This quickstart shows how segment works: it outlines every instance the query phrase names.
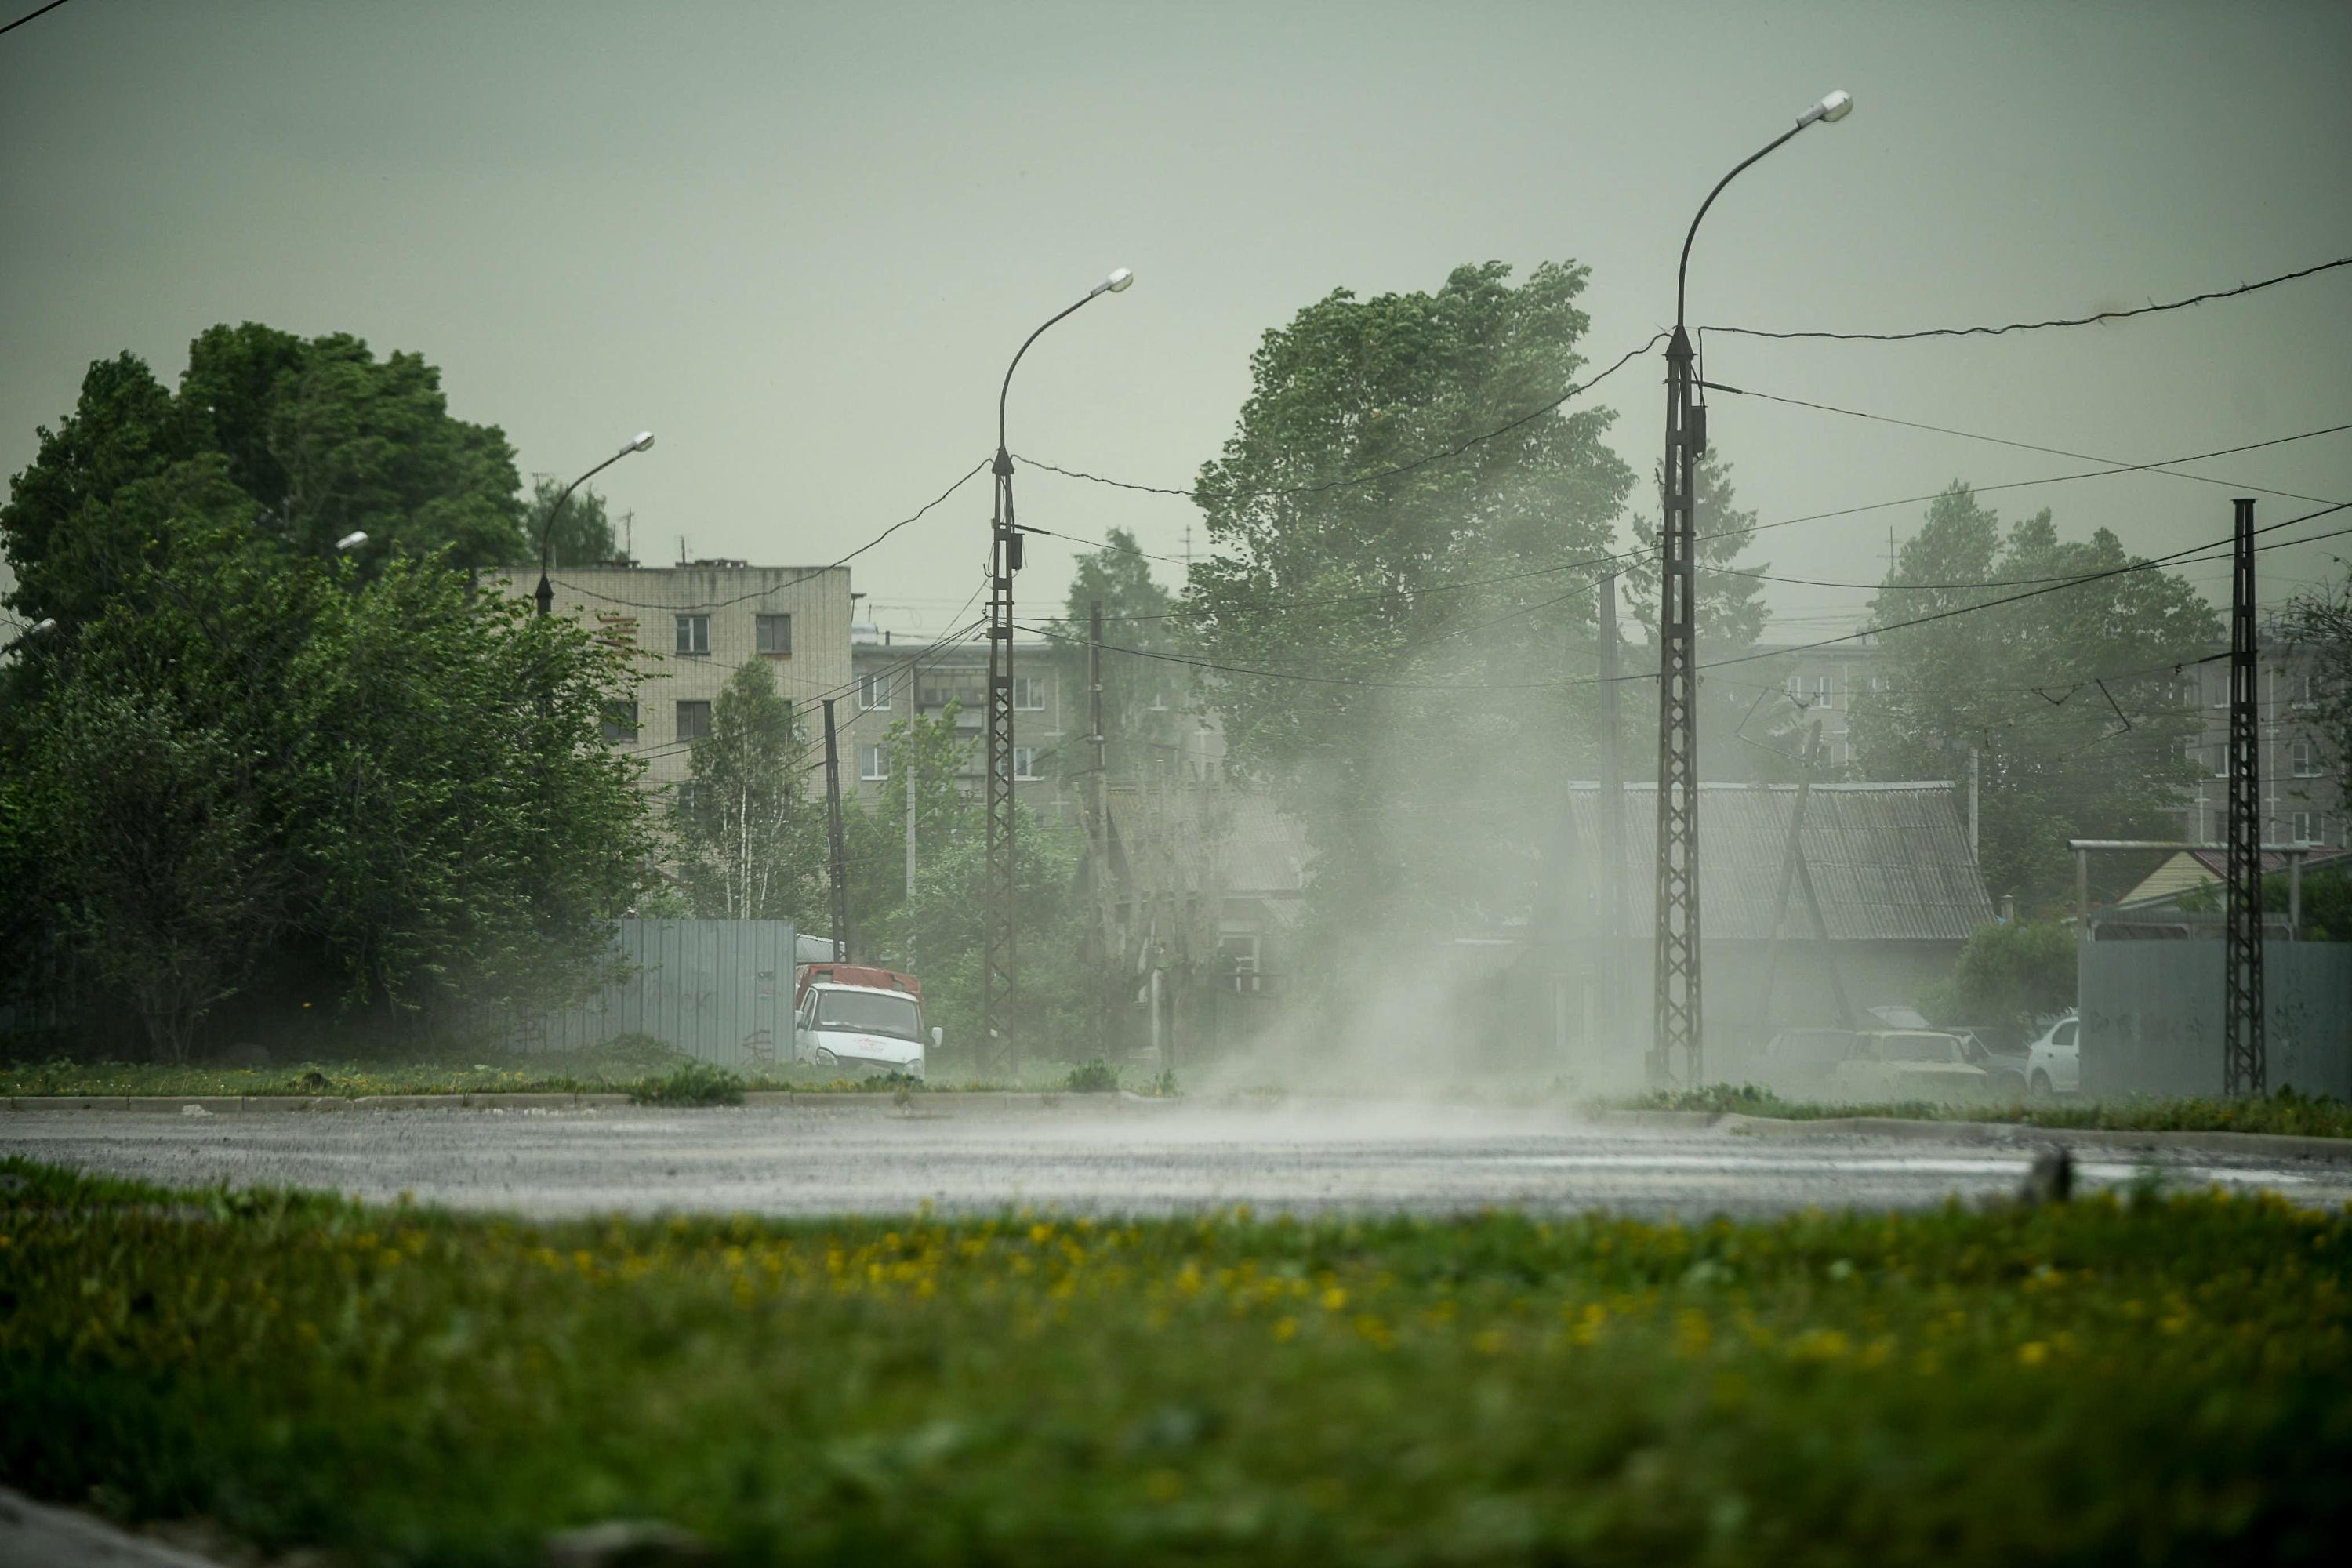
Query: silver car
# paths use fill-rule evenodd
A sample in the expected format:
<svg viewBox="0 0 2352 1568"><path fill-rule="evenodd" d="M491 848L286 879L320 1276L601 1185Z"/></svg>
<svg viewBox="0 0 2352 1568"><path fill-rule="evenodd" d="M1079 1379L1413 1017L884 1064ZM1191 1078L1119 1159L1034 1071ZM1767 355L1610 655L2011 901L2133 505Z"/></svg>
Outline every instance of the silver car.
<svg viewBox="0 0 2352 1568"><path fill-rule="evenodd" d="M1861 1101L1929 1100L1942 1102L1989 1098L1990 1079L1985 1069L1969 1062L1964 1044L1958 1036L1935 1031L1891 1030L1857 1033L1851 1053L1830 1072L1829 1090L1836 1099Z"/></svg>

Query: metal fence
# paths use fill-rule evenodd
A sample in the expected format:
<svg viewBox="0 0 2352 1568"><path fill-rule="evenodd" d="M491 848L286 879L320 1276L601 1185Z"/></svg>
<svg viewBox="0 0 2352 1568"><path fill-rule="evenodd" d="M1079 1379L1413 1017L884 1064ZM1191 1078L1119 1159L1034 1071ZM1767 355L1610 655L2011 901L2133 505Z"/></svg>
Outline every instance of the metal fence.
<svg viewBox="0 0 2352 1568"><path fill-rule="evenodd" d="M630 1032L646 1034L691 1057L740 1070L790 1061L796 935L790 921L702 920L616 921L615 948L629 965L629 975L581 1004L526 1030L517 1043L526 1048L569 1049L593 1046Z"/></svg>
<svg viewBox="0 0 2352 1568"><path fill-rule="evenodd" d="M2223 973L2220 942L2095 941L2082 947L2079 963L2082 1089L2086 1094L2219 1096L2223 1090L2222 1012ZM2267 1087L2352 1100L2352 944L2274 941L2263 943Z"/></svg>

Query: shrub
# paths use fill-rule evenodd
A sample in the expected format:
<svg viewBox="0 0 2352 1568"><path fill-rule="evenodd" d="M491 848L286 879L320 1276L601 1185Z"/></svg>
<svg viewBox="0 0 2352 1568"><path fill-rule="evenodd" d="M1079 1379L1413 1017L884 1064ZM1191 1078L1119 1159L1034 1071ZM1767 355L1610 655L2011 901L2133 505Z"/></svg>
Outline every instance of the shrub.
<svg viewBox="0 0 2352 1568"><path fill-rule="evenodd" d="M1076 1092L1115 1092L1120 1088L1118 1071L1098 1057L1070 1069L1062 1087Z"/></svg>
<svg viewBox="0 0 2352 1568"><path fill-rule="evenodd" d="M698 1060L687 1061L666 1077L649 1077L634 1083L628 1091L633 1103L643 1105L690 1106L740 1105L744 1100L744 1082L736 1073Z"/></svg>

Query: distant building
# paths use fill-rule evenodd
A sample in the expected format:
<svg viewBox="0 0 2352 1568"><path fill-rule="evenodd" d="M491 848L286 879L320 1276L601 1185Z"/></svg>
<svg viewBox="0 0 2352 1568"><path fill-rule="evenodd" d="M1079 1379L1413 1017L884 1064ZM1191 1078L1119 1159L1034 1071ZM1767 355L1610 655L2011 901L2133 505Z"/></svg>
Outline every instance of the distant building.
<svg viewBox="0 0 2352 1568"><path fill-rule="evenodd" d="M2311 656L2289 648L2272 626L2258 629L2256 681L2262 804L2262 836L2264 842L2342 847L2347 843L2347 803L2342 780L2332 768L2319 727L2320 677ZM2209 659L2183 674L2182 698L2195 704L2203 720L2202 732L2188 743L2202 774L2193 801L2184 801L2178 812L2182 837L2194 842L2217 843L2227 837L2230 664L2226 657Z"/></svg>
<svg viewBox="0 0 2352 1568"><path fill-rule="evenodd" d="M610 566L558 567L551 574L554 614L570 616L614 645L637 650L646 677L631 701L616 702L604 727L606 742L646 763L646 787L660 790L687 780L690 742L708 731L715 701L736 669L755 659L769 665L781 695L793 703L814 742L817 701L852 695L850 572L845 567L753 566L740 561L713 559L670 567ZM529 599L541 575L536 565L486 572L483 581L513 596Z"/></svg>
<svg viewBox="0 0 2352 1568"><path fill-rule="evenodd" d="M957 706L956 729L969 748L958 778L968 795L982 794L989 654L985 641L905 641L860 623L851 632L852 690L836 710L843 735L845 790L853 779L870 809L887 813L891 801L904 802L904 780L891 777L887 742L890 727L916 716L935 720L951 701ZM1015 796L1045 819L1076 826L1081 820L1086 718L1084 674L1074 679L1061 646L1040 638L1013 643Z"/></svg>
<svg viewBox="0 0 2352 1568"><path fill-rule="evenodd" d="M1822 762L1833 774L1856 761L1848 727L1856 699L1865 692L1884 690L1887 680L1876 636L1866 635L1823 647L1759 644L1757 666L1782 673L1781 688L1804 725L1817 719L1822 722ZM1717 680L1720 700L1747 710L1758 695L1753 689Z"/></svg>

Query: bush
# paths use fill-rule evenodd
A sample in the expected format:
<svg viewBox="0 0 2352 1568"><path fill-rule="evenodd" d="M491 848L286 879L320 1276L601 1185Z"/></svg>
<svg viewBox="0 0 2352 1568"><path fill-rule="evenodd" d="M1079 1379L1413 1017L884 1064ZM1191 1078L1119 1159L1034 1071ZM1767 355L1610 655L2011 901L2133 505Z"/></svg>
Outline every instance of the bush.
<svg viewBox="0 0 2352 1568"><path fill-rule="evenodd" d="M1952 975L1928 989L1920 1009L1938 1024L2006 1025L2027 1026L2075 1005L2077 957L2075 934L2072 927L2054 921L1987 925L1977 928L1964 946Z"/></svg>
<svg viewBox="0 0 2352 1568"><path fill-rule="evenodd" d="M1089 1060L1071 1069L1065 1079L1064 1088L1075 1092L1115 1092L1120 1088L1118 1071L1099 1058Z"/></svg>
<svg viewBox="0 0 2352 1568"><path fill-rule="evenodd" d="M639 1080L628 1089L632 1102L640 1105L687 1106L740 1105L744 1102L744 1081L734 1072L698 1060L688 1061L665 1077L649 1077Z"/></svg>

